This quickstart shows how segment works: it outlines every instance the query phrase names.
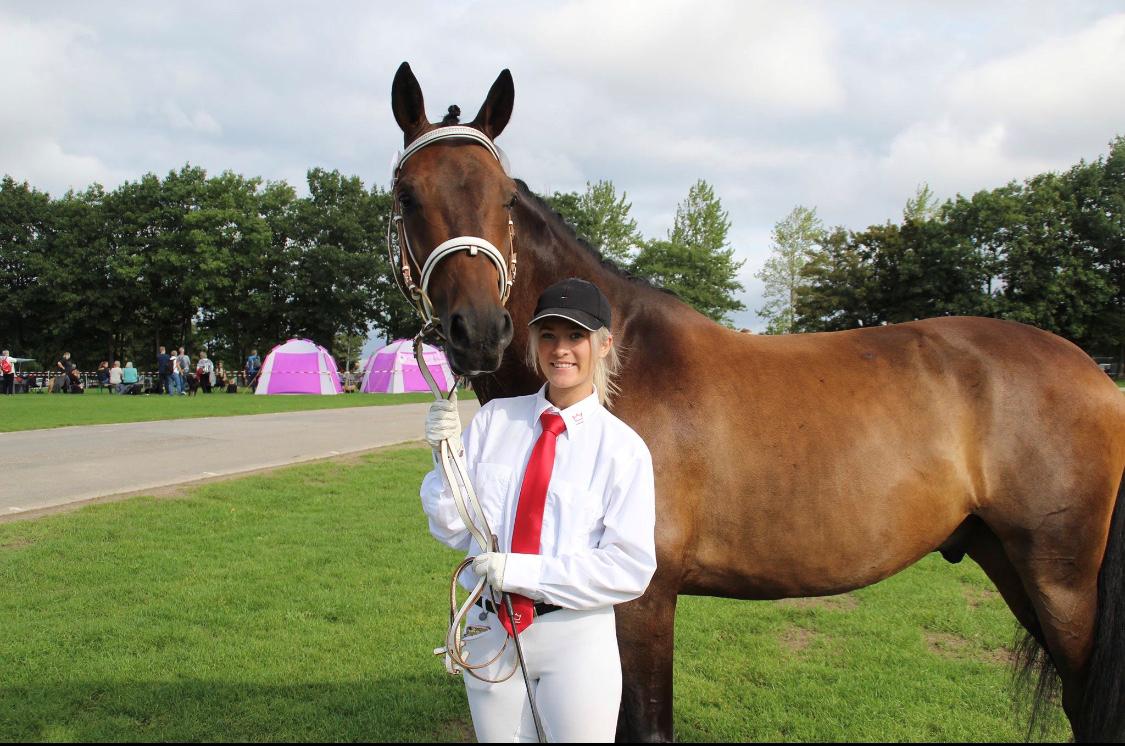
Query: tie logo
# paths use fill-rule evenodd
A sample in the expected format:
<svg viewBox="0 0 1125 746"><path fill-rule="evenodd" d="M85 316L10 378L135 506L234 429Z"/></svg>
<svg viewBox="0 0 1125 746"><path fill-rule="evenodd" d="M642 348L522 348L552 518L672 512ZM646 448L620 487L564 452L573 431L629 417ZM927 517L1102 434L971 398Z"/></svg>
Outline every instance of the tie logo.
<svg viewBox="0 0 1125 746"><path fill-rule="evenodd" d="M521 623L522 621L522 613L520 612L515 612L514 614L514 618L517 625Z"/></svg>

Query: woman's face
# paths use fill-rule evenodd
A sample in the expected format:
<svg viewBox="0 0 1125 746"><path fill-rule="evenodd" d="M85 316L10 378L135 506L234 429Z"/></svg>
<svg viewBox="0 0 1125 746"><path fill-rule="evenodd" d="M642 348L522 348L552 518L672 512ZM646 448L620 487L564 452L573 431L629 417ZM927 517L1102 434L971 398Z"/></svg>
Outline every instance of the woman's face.
<svg viewBox="0 0 1125 746"><path fill-rule="evenodd" d="M586 397L593 391L594 353L591 342L591 331L563 319L550 318L540 323L538 330L537 348L539 364L550 386L552 399L560 395L567 400ZM606 348L596 353L603 358L608 352L608 342Z"/></svg>

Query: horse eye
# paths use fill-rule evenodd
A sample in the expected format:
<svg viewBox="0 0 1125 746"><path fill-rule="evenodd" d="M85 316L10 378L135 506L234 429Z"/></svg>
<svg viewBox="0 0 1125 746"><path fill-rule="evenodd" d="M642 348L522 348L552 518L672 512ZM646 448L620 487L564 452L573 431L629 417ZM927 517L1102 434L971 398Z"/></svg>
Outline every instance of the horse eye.
<svg viewBox="0 0 1125 746"><path fill-rule="evenodd" d="M404 210L413 208L416 204L412 196L405 192L400 192L397 197L399 204Z"/></svg>
<svg viewBox="0 0 1125 746"><path fill-rule="evenodd" d="M513 194L509 201L505 205L506 208L510 209L514 207L518 200L518 194Z"/></svg>

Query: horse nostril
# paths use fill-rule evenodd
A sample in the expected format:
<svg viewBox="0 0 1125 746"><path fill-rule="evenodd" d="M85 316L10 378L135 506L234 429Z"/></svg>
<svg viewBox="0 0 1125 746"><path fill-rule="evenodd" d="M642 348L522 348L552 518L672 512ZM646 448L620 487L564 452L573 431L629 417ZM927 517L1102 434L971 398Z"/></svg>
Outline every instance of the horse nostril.
<svg viewBox="0 0 1125 746"><path fill-rule="evenodd" d="M509 312L505 310L502 315L500 326L500 340L502 345L505 346L510 342L513 336L513 323Z"/></svg>
<svg viewBox="0 0 1125 746"><path fill-rule="evenodd" d="M456 348L464 349L470 346L470 338L468 324L463 315L459 313L455 313L450 317L449 332L449 340L451 345Z"/></svg>

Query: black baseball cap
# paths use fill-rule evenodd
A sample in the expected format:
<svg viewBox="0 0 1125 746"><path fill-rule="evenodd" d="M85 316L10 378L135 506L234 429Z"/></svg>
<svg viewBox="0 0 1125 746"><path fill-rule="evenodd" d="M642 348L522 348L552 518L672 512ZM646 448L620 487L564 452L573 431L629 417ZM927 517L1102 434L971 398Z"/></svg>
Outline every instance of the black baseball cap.
<svg viewBox="0 0 1125 746"><path fill-rule="evenodd" d="M595 331L603 327L609 328L611 324L611 310L609 302L597 286L585 280L570 277L547 288L539 298L530 325L549 317L560 317L573 322L591 331Z"/></svg>

